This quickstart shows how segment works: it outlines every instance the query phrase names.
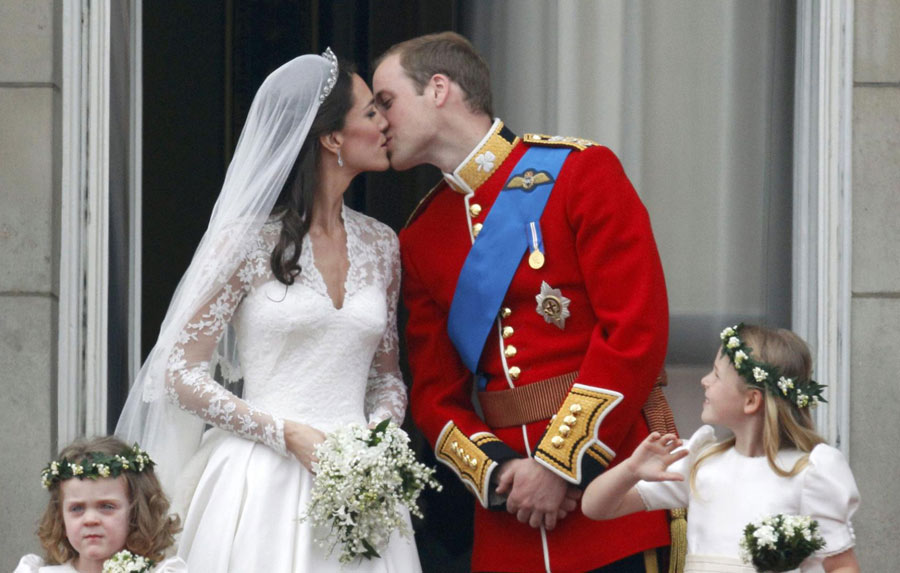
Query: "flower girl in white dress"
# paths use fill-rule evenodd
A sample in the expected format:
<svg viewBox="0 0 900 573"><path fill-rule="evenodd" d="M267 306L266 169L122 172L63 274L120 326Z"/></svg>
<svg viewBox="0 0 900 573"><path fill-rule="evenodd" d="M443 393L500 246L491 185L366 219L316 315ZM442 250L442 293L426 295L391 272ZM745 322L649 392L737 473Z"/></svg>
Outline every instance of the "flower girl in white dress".
<svg viewBox="0 0 900 573"><path fill-rule="evenodd" d="M23 557L13 573L99 573L103 571L170 573L187 573L186 563L178 557L165 557L171 548L179 526L177 517L168 516L169 503L154 472L153 463L145 453L136 447L130 447L114 437L101 437L88 440L79 440L63 449L58 458L49 464L43 473L42 481L51 496L39 526L38 534L47 558L32 554ZM105 561L123 551L115 561L127 560L132 568L104 568Z"/></svg>
<svg viewBox="0 0 900 573"><path fill-rule="evenodd" d="M159 461L166 487L173 489L176 508L185 511L178 551L191 568L211 573L262 571L340 571L339 550L330 555L314 542L324 536L303 520L313 482L314 449L329 431L348 424L373 424L389 418L401 424L406 408L406 388L400 375L396 318L400 278L398 241L392 229L343 205L343 192L360 172L387 170L386 121L375 108L372 93L361 78L339 62L329 50L323 55L303 55L278 68L257 91L206 233L172 301L155 348L144 365L117 427L117 434L141 441ZM415 541L394 535L380 557L343 567L353 571L420 571ZM227 380L243 379L242 395L231 393L212 377L218 369Z"/></svg>
<svg viewBox="0 0 900 573"><path fill-rule="evenodd" d="M816 521L825 545L802 562L799 571L857 572L859 568L853 547L856 543L850 519L860 502L854 478L844 456L815 433L809 407L818 403L822 387L811 379L811 358L807 345L792 332L740 324L722 331L722 344L711 371L700 381L706 393L701 417L704 423L725 426L734 436L717 443L711 425L702 426L685 445L674 435L651 434L629 458L597 478L586 488L581 509L592 519L607 519L637 511L681 507L688 507L686 572L742 573L755 571L740 558L745 525L774 514L807 516Z"/></svg>

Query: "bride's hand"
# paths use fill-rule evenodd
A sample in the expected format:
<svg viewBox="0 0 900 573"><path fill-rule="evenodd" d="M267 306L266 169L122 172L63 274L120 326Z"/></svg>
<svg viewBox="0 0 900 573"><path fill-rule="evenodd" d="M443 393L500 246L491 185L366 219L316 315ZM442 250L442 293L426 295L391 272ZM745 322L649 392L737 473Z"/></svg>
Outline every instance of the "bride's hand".
<svg viewBox="0 0 900 573"><path fill-rule="evenodd" d="M287 450L295 456L306 469L312 472L312 463L317 460L315 453L315 447L324 441L326 436L323 432L311 426L298 422L286 420L284 426L285 443Z"/></svg>

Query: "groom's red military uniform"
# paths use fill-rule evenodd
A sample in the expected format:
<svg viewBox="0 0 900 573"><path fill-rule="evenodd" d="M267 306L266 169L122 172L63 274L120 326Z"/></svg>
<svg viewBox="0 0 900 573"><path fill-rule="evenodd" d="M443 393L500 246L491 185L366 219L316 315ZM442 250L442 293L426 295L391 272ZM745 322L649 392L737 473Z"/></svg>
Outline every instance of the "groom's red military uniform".
<svg viewBox="0 0 900 573"><path fill-rule="evenodd" d="M517 137L496 120L490 132L462 164L427 196L400 235L403 270L403 297L409 313L406 337L413 377L410 408L415 422L434 446L437 458L452 468L477 498L472 569L494 571L585 571L669 542L666 516L663 512L640 513L609 521L590 521L577 509L549 532L520 523L506 511L488 508L497 502L490 480L500 461L530 455L564 479L583 488L605 468L630 455L649 431L641 411L663 364L668 330L668 308L663 274L648 216L613 152L584 140L538 136ZM481 355L478 370L487 380L479 397L481 416L472 404L473 375L463 364L447 333L448 315L460 270L494 202L522 155L532 146L571 146L539 221L544 245L539 256L523 255Z"/></svg>

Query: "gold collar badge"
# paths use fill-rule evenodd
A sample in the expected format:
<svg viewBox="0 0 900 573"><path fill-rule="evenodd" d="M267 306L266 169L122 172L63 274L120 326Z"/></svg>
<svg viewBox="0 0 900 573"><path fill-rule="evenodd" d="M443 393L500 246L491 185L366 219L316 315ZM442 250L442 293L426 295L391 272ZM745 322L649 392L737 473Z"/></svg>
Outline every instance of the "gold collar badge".
<svg viewBox="0 0 900 573"><path fill-rule="evenodd" d="M535 296L537 304L536 312L545 318L545 322L554 324L561 329L565 329L565 321L570 315L569 307L571 300L561 294L560 289L552 288L546 281L542 281L541 290L540 294Z"/></svg>
<svg viewBox="0 0 900 573"><path fill-rule="evenodd" d="M515 147L520 141L519 137L506 128L501 120L497 119L483 139L460 165L451 173L445 173L444 178L454 191L464 194L473 193L500 167Z"/></svg>

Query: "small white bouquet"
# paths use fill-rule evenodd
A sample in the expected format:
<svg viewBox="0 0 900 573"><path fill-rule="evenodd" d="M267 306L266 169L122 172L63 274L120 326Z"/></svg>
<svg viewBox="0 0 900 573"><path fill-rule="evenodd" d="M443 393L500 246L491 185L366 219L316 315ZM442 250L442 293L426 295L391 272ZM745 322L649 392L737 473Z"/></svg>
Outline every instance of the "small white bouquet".
<svg viewBox="0 0 900 573"><path fill-rule="evenodd" d="M136 555L127 550L121 550L103 562L102 573L145 573L151 571L154 562L142 556Z"/></svg>
<svg viewBox="0 0 900 573"><path fill-rule="evenodd" d="M324 539L316 538L316 543L332 552L337 544L341 544L340 563L348 563L356 559L380 557L379 553L386 545L392 532L396 530L408 537L412 535L401 506L407 507L412 514L423 517L415 502L425 486L442 489L434 477L434 470L417 461L413 452L408 445L409 439L406 433L387 419L371 430L357 424L345 426L329 434L315 450L319 461L312 464L316 475L309 505L302 519L310 521L313 525L328 529L328 535Z"/></svg>
<svg viewBox="0 0 900 573"><path fill-rule="evenodd" d="M818 522L807 516L776 514L750 523L745 526L740 544L743 561L752 564L760 572L779 572L788 571L798 568L802 562L814 552L825 546L823 538L818 534Z"/></svg>

